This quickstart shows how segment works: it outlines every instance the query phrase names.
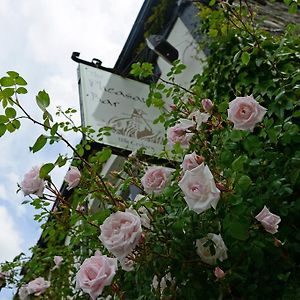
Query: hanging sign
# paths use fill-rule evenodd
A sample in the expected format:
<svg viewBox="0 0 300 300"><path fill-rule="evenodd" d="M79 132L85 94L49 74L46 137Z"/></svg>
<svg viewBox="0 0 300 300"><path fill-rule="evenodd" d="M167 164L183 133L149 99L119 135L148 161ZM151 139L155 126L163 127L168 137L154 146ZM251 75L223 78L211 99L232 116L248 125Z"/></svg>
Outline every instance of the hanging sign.
<svg viewBox="0 0 300 300"><path fill-rule="evenodd" d="M111 127L110 136L103 136L103 140L99 141L99 143L105 144L133 151L144 146L146 154L153 155L158 155L163 149L163 141L165 133L164 127L161 123L153 125L153 122L160 114L159 110L153 107L147 107L146 101L149 91L149 85L117 75L110 72L79 63L79 81L82 122L84 126L91 126L96 131L93 137L97 141L97 133L100 128L105 127Z"/></svg>

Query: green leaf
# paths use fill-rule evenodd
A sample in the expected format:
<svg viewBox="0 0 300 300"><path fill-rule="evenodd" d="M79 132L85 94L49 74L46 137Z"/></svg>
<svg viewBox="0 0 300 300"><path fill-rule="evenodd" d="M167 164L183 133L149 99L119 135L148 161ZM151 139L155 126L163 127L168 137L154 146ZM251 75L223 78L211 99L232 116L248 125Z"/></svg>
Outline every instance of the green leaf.
<svg viewBox="0 0 300 300"><path fill-rule="evenodd" d="M23 79L25 78L23 78L20 76L16 78L15 81L17 85L21 85L22 86L27 85L27 82Z"/></svg>
<svg viewBox="0 0 300 300"><path fill-rule="evenodd" d="M20 88L17 88L16 92L19 94L26 94L27 93L27 89L23 87L18 87Z"/></svg>
<svg viewBox="0 0 300 300"><path fill-rule="evenodd" d="M218 111L221 112L225 112L227 110L228 106L228 102L226 101L222 102L218 105Z"/></svg>
<svg viewBox="0 0 300 300"><path fill-rule="evenodd" d="M8 98L14 95L14 88L6 88L2 90L3 95L7 98Z"/></svg>
<svg viewBox="0 0 300 300"><path fill-rule="evenodd" d="M295 3L295 2L291 4L289 8L288 12L292 14L296 14L298 10L297 3Z"/></svg>
<svg viewBox="0 0 300 300"><path fill-rule="evenodd" d="M99 162L102 163L106 162L110 157L112 153L111 149L109 148L104 148L97 156Z"/></svg>
<svg viewBox="0 0 300 300"><path fill-rule="evenodd" d="M213 38L218 36L218 30L216 29L211 29L213 28L209 29L209 36L212 37L213 37Z"/></svg>
<svg viewBox="0 0 300 300"><path fill-rule="evenodd" d="M40 168L39 177L43 179L47 178L49 173L50 172L54 169L55 165L56 164L50 163L46 163L48 164L45 164Z"/></svg>
<svg viewBox="0 0 300 300"><path fill-rule="evenodd" d="M15 78L19 77L19 73L18 73L14 71L8 71L7 73L11 78Z"/></svg>
<svg viewBox="0 0 300 300"><path fill-rule="evenodd" d="M47 137L43 135L40 135L37 139L35 143L31 148L30 146L30 150L34 153L42 149L45 145L47 141Z"/></svg>
<svg viewBox="0 0 300 300"><path fill-rule="evenodd" d="M12 125L17 129L19 129L21 125L20 121L16 119L15 118L12 122Z"/></svg>
<svg viewBox="0 0 300 300"><path fill-rule="evenodd" d="M16 116L16 111L15 109L11 107L7 107L5 110L5 115L9 118L15 118Z"/></svg>
<svg viewBox="0 0 300 300"><path fill-rule="evenodd" d="M247 156L243 155L241 156L240 156L236 159L233 161L232 165L232 169L235 171L241 171L243 168L244 163L247 161Z"/></svg>
<svg viewBox="0 0 300 300"><path fill-rule="evenodd" d="M6 131L6 125L2 124L0 124L0 137L4 135Z"/></svg>
<svg viewBox="0 0 300 300"><path fill-rule="evenodd" d="M248 225L247 223L243 223L239 221L232 218L230 218L232 219L228 222L226 230L227 234L228 234L234 238L240 240L246 240L248 237Z"/></svg>
<svg viewBox="0 0 300 300"><path fill-rule="evenodd" d="M233 59L234 64L236 61L237 63L238 58L240 57L241 51L240 49L234 56Z"/></svg>
<svg viewBox="0 0 300 300"><path fill-rule="evenodd" d="M8 122L9 120L7 116L5 115L0 115L0 124L3 124Z"/></svg>
<svg viewBox="0 0 300 300"><path fill-rule="evenodd" d="M238 187L243 190L247 190L250 185L251 185L252 181L250 177L246 175L244 175L240 177L237 183Z"/></svg>
<svg viewBox="0 0 300 300"><path fill-rule="evenodd" d="M15 84L15 82L13 78L9 77L2 77L0 80L0 84L4 87L8 87L16 85Z"/></svg>
<svg viewBox="0 0 300 300"><path fill-rule="evenodd" d="M48 94L44 89L43 91L39 91L38 95L36 97L36 101L38 105L42 111L45 111L48 106L49 106L50 102L50 98Z"/></svg>
<svg viewBox="0 0 300 300"><path fill-rule="evenodd" d="M16 128L14 127L12 122L8 122L10 123L7 123L6 128L10 133L14 132Z"/></svg>
<svg viewBox="0 0 300 300"><path fill-rule="evenodd" d="M54 136L57 132L59 125L60 124L56 123L51 127L51 131L50 129L51 136Z"/></svg>
<svg viewBox="0 0 300 300"><path fill-rule="evenodd" d="M248 64L250 60L250 54L247 52L243 52L241 56L242 63L245 65L249 65Z"/></svg>

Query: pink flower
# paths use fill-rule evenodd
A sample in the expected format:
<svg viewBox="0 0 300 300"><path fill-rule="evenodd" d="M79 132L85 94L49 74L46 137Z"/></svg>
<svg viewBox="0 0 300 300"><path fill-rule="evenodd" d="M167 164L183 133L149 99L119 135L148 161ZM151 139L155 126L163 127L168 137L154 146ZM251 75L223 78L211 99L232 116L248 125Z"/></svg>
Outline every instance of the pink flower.
<svg viewBox="0 0 300 300"><path fill-rule="evenodd" d="M54 260L55 266L54 268L59 268L63 260L63 257L59 256L54 256Z"/></svg>
<svg viewBox="0 0 300 300"><path fill-rule="evenodd" d="M191 120L185 119L180 119L178 123L172 127L167 128L167 138L170 145L172 146L177 143L179 143L183 148L187 148L189 147L189 143L194 134L189 130L194 127L195 127L195 123Z"/></svg>
<svg viewBox="0 0 300 300"><path fill-rule="evenodd" d="M217 279L221 279L225 277L225 273L224 272L221 268L217 267L214 269L214 274Z"/></svg>
<svg viewBox="0 0 300 300"><path fill-rule="evenodd" d="M254 99L252 95L244 97L238 97L229 103L228 115L228 119L234 123L234 129L238 129L252 132L257 122L261 122L267 110L267 109L262 106Z"/></svg>
<svg viewBox="0 0 300 300"><path fill-rule="evenodd" d="M67 190L69 190L76 187L79 183L81 178L81 174L77 167L71 166L67 173L66 174L64 178L64 179L68 184Z"/></svg>
<svg viewBox="0 0 300 300"><path fill-rule="evenodd" d="M20 287L18 293L20 300L28 300L29 298L29 292L27 286L28 285L24 285Z"/></svg>
<svg viewBox="0 0 300 300"><path fill-rule="evenodd" d="M212 265L216 264L217 260L217 259L221 261L227 259L227 249L223 240L220 234L208 233L206 237L196 240L197 253L200 257L203 262ZM208 244L208 241L211 241L214 248L214 253L211 253L210 248L210 244Z"/></svg>
<svg viewBox="0 0 300 300"><path fill-rule="evenodd" d="M141 179L141 182L144 188L145 192L150 193L161 194L166 185L169 177L171 173L171 169L159 166L152 166L154 167L149 167L144 175Z"/></svg>
<svg viewBox="0 0 300 300"><path fill-rule="evenodd" d="M272 234L275 234L277 231L278 233L278 225L281 221L281 218L278 216L270 212L266 206L264 206L264 207L262 210L255 218L262 224L266 231Z"/></svg>
<svg viewBox="0 0 300 300"><path fill-rule="evenodd" d="M86 293L88 293L93 300L95 300L102 292L104 287L110 285L115 275L117 268L117 260L114 258L110 258L105 255L101 255L100 251L96 251L95 255L85 260L81 266L76 276L76 288L81 289Z"/></svg>
<svg viewBox="0 0 300 300"><path fill-rule="evenodd" d="M217 188L215 184L213 176L211 172L208 167L204 163L191 170L187 170L182 178L179 183L179 187L180 187L184 194L184 198L188 205L190 209L194 211L199 214L211 207L215 209L219 200L220 196L220 192Z"/></svg>
<svg viewBox="0 0 300 300"><path fill-rule="evenodd" d="M28 294L34 294L35 296L39 296L46 291L46 289L50 287L50 282L45 280L43 277L39 277L33 280L28 283L27 288Z"/></svg>
<svg viewBox="0 0 300 300"><path fill-rule="evenodd" d="M198 166L202 163L203 163L204 159L203 157L198 155L194 152L193 153L185 155L184 159L181 165L181 167L183 170L184 171L188 170L192 170L192 169L197 167Z"/></svg>
<svg viewBox="0 0 300 300"><path fill-rule="evenodd" d="M39 177L40 167L36 166L35 165L29 172L24 175L24 178L20 185L21 189L23 192L25 196L30 194L34 194L40 197L43 195L43 191L45 186L44 180L43 180Z"/></svg>
<svg viewBox="0 0 300 300"><path fill-rule="evenodd" d="M104 222L100 227L101 231L99 238L105 247L115 256L121 261L123 259L134 249L139 242L142 234L141 222L140 217L136 214L131 212L131 210L127 210L124 212L117 212L110 215Z"/></svg>
<svg viewBox="0 0 300 300"><path fill-rule="evenodd" d="M207 112L210 112L213 108L214 104L213 103L210 99L204 99L201 101L203 109Z"/></svg>

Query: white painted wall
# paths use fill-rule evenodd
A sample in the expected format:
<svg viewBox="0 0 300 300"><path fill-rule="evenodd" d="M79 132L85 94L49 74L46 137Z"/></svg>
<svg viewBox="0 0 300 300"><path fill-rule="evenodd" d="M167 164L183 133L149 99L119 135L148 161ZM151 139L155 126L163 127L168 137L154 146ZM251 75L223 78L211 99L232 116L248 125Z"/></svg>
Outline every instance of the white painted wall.
<svg viewBox="0 0 300 300"><path fill-rule="evenodd" d="M203 71L204 61L206 57L203 51L199 50L199 46L185 25L179 17L174 25L172 30L168 36L167 41L178 50L179 54L179 58L183 64L184 64L188 67L180 74L176 75L175 79L176 83L188 88L192 79L195 74L199 74ZM170 71L171 65L163 59L159 57L157 62L162 72L162 78L165 79L167 78L166 74Z"/></svg>

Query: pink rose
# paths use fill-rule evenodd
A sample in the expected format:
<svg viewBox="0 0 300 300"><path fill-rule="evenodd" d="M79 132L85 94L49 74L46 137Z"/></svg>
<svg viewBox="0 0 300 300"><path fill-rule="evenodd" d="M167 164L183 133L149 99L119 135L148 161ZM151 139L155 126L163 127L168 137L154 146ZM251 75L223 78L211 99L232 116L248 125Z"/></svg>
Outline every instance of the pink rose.
<svg viewBox="0 0 300 300"><path fill-rule="evenodd" d="M27 288L28 294L34 294L35 296L39 296L46 291L46 289L50 287L50 282L45 280L43 277L39 277L33 280L28 283Z"/></svg>
<svg viewBox="0 0 300 300"><path fill-rule="evenodd" d="M76 275L76 288L81 289L86 293L88 293L93 300L95 300L102 292L104 287L110 285L115 275L117 268L117 260L114 258L110 258L105 255L101 255L100 251L96 251L95 255L87 259L85 259L78 272Z"/></svg>
<svg viewBox="0 0 300 300"><path fill-rule="evenodd" d="M21 189L23 192L25 196L30 194L34 194L40 197L43 195L43 191L45 186L44 180L43 180L39 177L40 167L36 166L35 165L29 172L24 175L24 178L20 185Z"/></svg>
<svg viewBox="0 0 300 300"><path fill-rule="evenodd" d="M214 274L217 279L221 279L225 277L225 273L224 272L221 268L217 267L214 269Z"/></svg>
<svg viewBox="0 0 300 300"><path fill-rule="evenodd" d="M278 233L278 225L281 221L281 218L278 216L270 212L266 206L264 206L264 207L262 210L255 218L262 224L266 231L272 234L275 234L277 231Z"/></svg>
<svg viewBox="0 0 300 300"><path fill-rule="evenodd" d="M254 99L252 95L244 97L238 97L229 103L228 115L228 119L234 123L234 129L238 129L243 130L250 131L252 132L257 122L261 122L267 110L267 109L262 106Z"/></svg>
<svg viewBox="0 0 300 300"><path fill-rule="evenodd" d="M54 269L55 268L59 268L63 260L63 257L59 256L54 256L54 260L53 258L55 265Z"/></svg>
<svg viewBox="0 0 300 300"><path fill-rule="evenodd" d="M68 184L67 190L69 190L76 187L79 183L81 178L81 174L77 167L71 166L67 173L66 174L64 178L64 179Z"/></svg>
<svg viewBox="0 0 300 300"><path fill-rule="evenodd" d="M214 104L213 103L210 99L204 99L201 101L203 109L207 112L210 112L213 108Z"/></svg>
<svg viewBox="0 0 300 300"><path fill-rule="evenodd" d="M220 234L219 235L212 233L208 233L207 236L201 239L196 240L197 253L200 257L203 262L212 265L216 264L217 260L217 259L221 261L227 259L227 249L223 240ZM210 248L211 244L208 244L208 241L211 241L213 245L214 249L214 253L211 253Z"/></svg>
<svg viewBox="0 0 300 300"><path fill-rule="evenodd" d="M187 148L189 147L189 143L194 134L189 130L194 127L195 127L195 122L192 121L187 119L180 119L178 123L172 127L167 128L167 138L170 145L172 146L177 143L179 143L180 144L182 148Z"/></svg>
<svg viewBox="0 0 300 300"><path fill-rule="evenodd" d="M27 286L28 285L24 285L20 287L18 293L20 300L28 300L29 298L29 292Z"/></svg>
<svg viewBox="0 0 300 300"><path fill-rule="evenodd" d="M144 188L145 192L150 193L161 194L166 185L169 177L171 173L171 169L159 166L152 166L154 167L149 167L144 175L141 179L141 182Z"/></svg>
<svg viewBox="0 0 300 300"><path fill-rule="evenodd" d="M141 222L140 218L137 214L133 213L129 210L124 211L126 212L117 212L110 215L104 222L100 227L101 233L99 238L105 247L115 256L120 260L124 259L136 246L139 242L142 234Z"/></svg>
<svg viewBox="0 0 300 300"><path fill-rule="evenodd" d="M199 214L211 207L215 209L219 200L220 196L220 192L217 188L215 184L213 176L211 172L208 167L204 163L191 170L187 170L182 178L179 183L179 187L180 187L184 194L184 198L188 205L190 209L194 211Z"/></svg>
<svg viewBox="0 0 300 300"><path fill-rule="evenodd" d="M181 165L181 168L184 170L182 171L191 170L196 167L203 163L204 159L203 157L198 155L194 152L193 153L185 155L184 159Z"/></svg>

